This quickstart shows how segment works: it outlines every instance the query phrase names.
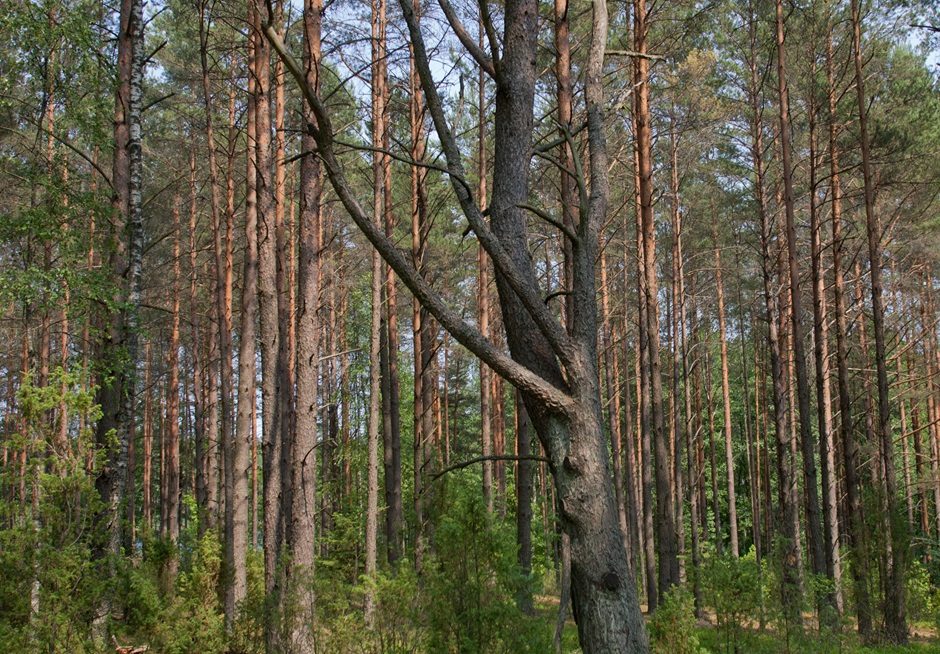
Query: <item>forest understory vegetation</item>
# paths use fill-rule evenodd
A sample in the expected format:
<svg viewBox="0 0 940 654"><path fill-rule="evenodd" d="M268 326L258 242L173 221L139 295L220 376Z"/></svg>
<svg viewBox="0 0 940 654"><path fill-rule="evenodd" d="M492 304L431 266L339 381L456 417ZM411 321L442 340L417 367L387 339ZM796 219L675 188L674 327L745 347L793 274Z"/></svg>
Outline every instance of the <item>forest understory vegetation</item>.
<svg viewBox="0 0 940 654"><path fill-rule="evenodd" d="M242 0L16 0L0 11L0 652L225 654L408 653L940 653L940 8L929 0L624 0Z"/></svg>

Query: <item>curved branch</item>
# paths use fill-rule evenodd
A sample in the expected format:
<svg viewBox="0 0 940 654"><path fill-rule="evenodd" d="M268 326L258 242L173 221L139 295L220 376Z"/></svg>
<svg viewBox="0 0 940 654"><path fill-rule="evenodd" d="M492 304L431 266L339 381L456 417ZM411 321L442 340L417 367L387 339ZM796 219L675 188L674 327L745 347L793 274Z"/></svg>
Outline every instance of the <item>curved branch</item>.
<svg viewBox="0 0 940 654"><path fill-rule="evenodd" d="M580 240L573 230L562 222L553 217L547 212L532 205L524 203L517 205L519 208L527 210L534 214L541 219L560 230L568 238L575 244Z"/></svg>
<svg viewBox="0 0 940 654"><path fill-rule="evenodd" d="M427 106L433 120L451 176L451 182L461 208L482 246L493 262L494 266L512 288L564 367L569 368L574 364L575 357L572 342L556 318L541 301L535 289L519 271L497 237L490 231L471 193L459 184L455 176L461 178L465 177L458 146L445 117L440 96L431 72L425 44L414 10L409 0L398 0L408 27L413 48L415 65L420 76Z"/></svg>
<svg viewBox="0 0 940 654"><path fill-rule="evenodd" d="M443 469L431 477L429 481L432 483L447 473L466 468L479 463L491 461L532 461L545 462L551 464L551 460L543 456L533 455L523 455L519 456L509 455L487 455L473 458L447 467Z"/></svg>
<svg viewBox="0 0 940 654"><path fill-rule="evenodd" d="M265 25L263 32L297 83L316 117L316 125L308 126L318 146L319 155L332 185L344 207L361 231L418 300L459 343L520 390L530 393L552 410L568 413L574 402L570 396L497 348L476 328L451 309L367 214L354 196L343 170L333 151L333 135L331 122L328 113L317 95L306 82L303 72L296 60L290 55L279 36L270 25Z"/></svg>
<svg viewBox="0 0 940 654"><path fill-rule="evenodd" d="M474 40L467 31L448 0L438 0L438 3L442 10L448 22L454 31L458 39L477 63L491 78L496 79L497 72L493 62L490 58Z"/></svg>

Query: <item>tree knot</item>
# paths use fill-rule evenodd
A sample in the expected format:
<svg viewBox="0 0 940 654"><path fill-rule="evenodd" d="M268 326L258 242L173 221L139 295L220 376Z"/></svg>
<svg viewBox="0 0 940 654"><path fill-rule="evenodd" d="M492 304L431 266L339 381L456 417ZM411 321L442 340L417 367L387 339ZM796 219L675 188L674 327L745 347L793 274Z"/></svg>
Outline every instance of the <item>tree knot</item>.
<svg viewBox="0 0 940 654"><path fill-rule="evenodd" d="M611 571L606 572L601 579L601 586L606 590L613 592L618 590L620 586L620 580L618 575Z"/></svg>

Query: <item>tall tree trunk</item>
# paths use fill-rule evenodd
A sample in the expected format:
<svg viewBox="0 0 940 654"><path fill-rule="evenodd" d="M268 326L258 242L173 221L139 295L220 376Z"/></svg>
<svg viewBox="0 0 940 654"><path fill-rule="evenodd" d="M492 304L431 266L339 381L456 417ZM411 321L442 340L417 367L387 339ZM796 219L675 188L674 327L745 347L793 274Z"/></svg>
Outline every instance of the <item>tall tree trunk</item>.
<svg viewBox="0 0 940 654"><path fill-rule="evenodd" d="M675 499L671 482L668 435L665 430L660 362L660 336L655 226L653 207L653 180L651 115L649 105L649 60L644 56L647 51L647 6L645 0L634 0L634 50L640 55L635 58L635 87L636 145L639 180L639 208L642 230L644 293L649 372L651 428L655 455L657 550L659 555L658 578L659 595L665 594L671 586L680 582L675 519ZM656 602L650 602L651 609Z"/></svg>
<svg viewBox="0 0 940 654"><path fill-rule="evenodd" d="M432 347L429 314L416 297L413 302L414 396L413 493L414 497L415 527L414 557L415 569L420 572L423 567L426 544L425 508L427 501L424 491L424 479L426 472L427 446L433 437L434 424L433 413L433 378L431 372L431 357ZM429 226L428 221L425 182L426 171L421 165L411 165L411 226L412 264L419 274L423 274L427 263L426 237ZM410 95L409 113L411 144L411 159L416 162L423 161L425 154L424 102L412 44L410 48L410 68L409 73ZM413 9L416 21L420 21L420 5L415 1Z"/></svg>
<svg viewBox="0 0 940 654"><path fill-rule="evenodd" d="M768 332L773 393L779 497L782 535L779 539L782 569L781 597L787 624L801 625L800 605L801 581L798 555L799 537L795 530L797 523L797 503L792 462L790 458L790 432L787 424L788 398L777 319L778 307L772 268L771 244L772 232L765 194L765 181L761 86L758 72L756 22L753 4L749 4L749 102L751 106L751 153L755 171L754 188L761 227L761 252L763 291Z"/></svg>
<svg viewBox="0 0 940 654"><path fill-rule="evenodd" d="M555 65L557 116L562 143L560 147L560 200L563 224L570 229L579 219L578 213L577 182L569 171L574 171L572 147L566 134L572 134L573 99L569 11L569 0L554 0L554 43L556 55ZM573 296L569 293L573 285L573 252L570 242L566 239L562 245L564 278L563 280L565 325L570 329L573 324Z"/></svg>
<svg viewBox="0 0 940 654"><path fill-rule="evenodd" d="M863 173L867 240L871 289L872 319L874 329L878 400L878 434L883 462L886 503L884 517L886 545L887 572L883 610L886 637L892 642L905 645L909 638L906 617L905 580L906 561L897 506L895 472L893 460L893 438L892 433L882 290L882 226L875 204L868 130L867 101L863 68L859 0L852 0L853 52Z"/></svg>
<svg viewBox="0 0 940 654"><path fill-rule="evenodd" d="M724 288L722 273L721 250L718 244L717 235L716 216L713 222L713 240L715 244L715 276L717 295L718 327L721 358L721 371L725 457L727 480L728 503L731 553L734 558L739 558L739 547L737 517L734 463L732 444L731 404L729 370L729 362L726 327Z"/></svg>
<svg viewBox="0 0 940 654"><path fill-rule="evenodd" d="M478 201L482 207L487 205L487 195L486 128L485 99L485 72L481 69L478 74L478 130L477 149ZM481 444L482 455L485 459L493 455L493 439L491 419L493 406L492 391L492 374L488 367L480 361L479 381L480 385ZM488 258L481 244L478 249L478 271L477 312L480 331L486 337L490 337L489 281ZM493 474L494 466L492 460L484 460L482 464L482 489L484 502L488 512L492 513L494 508L493 487ZM480 37L482 41L482 24Z"/></svg>
<svg viewBox="0 0 940 654"><path fill-rule="evenodd" d="M672 291L671 347L673 351L671 414L672 429L671 436L673 471L673 484L675 496L675 521L677 532L677 548L681 581L686 580L685 555L684 484L682 470L682 448L684 443L683 432L688 426L683 419L680 393L681 373L683 354L679 340L680 320L684 314L684 282L682 278L683 263L682 236L682 221L678 153L678 136L675 131L674 121L670 119L670 187L672 198L673 260Z"/></svg>
<svg viewBox="0 0 940 654"><path fill-rule="evenodd" d="M642 527L641 532L645 585L648 611L654 611L658 603L654 529L652 483L651 411L649 365L649 341L646 336L648 328L646 295L645 254L643 242L643 226L641 217L639 150L634 147L634 181L636 205L635 220L637 271L637 301L638 305L636 373L637 413L638 457L640 473L640 494L642 501ZM634 112L631 117L634 136L639 130Z"/></svg>
<svg viewBox="0 0 940 654"><path fill-rule="evenodd" d="M277 512L278 518L276 542L279 546L274 558L289 550L290 544L287 528L292 521L293 469L296 464L293 455L293 444L295 416L294 393L294 314L292 282L294 263L284 212L278 197L280 163L271 160L277 149L272 149L272 112L276 115L278 107L271 111L271 92L270 48L266 38L259 34L257 56L258 125L257 132L258 206L259 222L270 240L273 227L274 242L273 261L277 335L274 390L274 420L272 440L276 440L280 485ZM286 567L281 565L282 572L278 574L275 583L281 590L276 595L278 609L290 620L288 588L291 582L286 575ZM259 27L281 21L275 16L280 10L280 4L276 7L269 3L263 6L259 3ZM286 633L290 636L304 627L299 624L303 617L298 615ZM262 270L261 255L262 243L259 239L259 276ZM272 500L277 491L271 489ZM265 506L266 515L270 508Z"/></svg>
<svg viewBox="0 0 940 654"><path fill-rule="evenodd" d="M816 447L811 424L810 392L804 347L805 339L797 257L793 179L793 168L791 157L789 101L786 62L785 31L782 0L776 0L776 31L779 120L779 137L782 162L783 194L789 280L789 293L794 367L799 415L799 439L802 450L807 538L813 573L820 576L827 575L826 562L821 527L815 458Z"/></svg>
<svg viewBox="0 0 940 654"><path fill-rule="evenodd" d="M383 262L377 249L373 249L371 272L371 320L369 366L369 401L367 431L367 486L365 540L365 574L367 578L364 613L366 625L371 628L373 624L375 608L374 584L377 560L378 484L378 449L381 403L381 388L380 365L381 349L383 278ZM384 230L385 201L383 156L379 153L384 143L385 95L381 62L383 54L385 18L386 6L384 0L372 0L372 88L373 200L373 221Z"/></svg>
<svg viewBox="0 0 940 654"><path fill-rule="evenodd" d="M289 588L297 593L298 611L292 626L292 642L299 651L308 651L314 647L312 631L309 627L314 615L314 597L312 587L316 548L317 476L317 419L319 399L318 393L320 325L318 314L321 280L322 217L320 161L309 153L301 159L300 182L299 250L296 331L296 415L292 440L291 497L290 520L286 528L290 551L290 571L286 576ZM303 13L304 47L304 76L313 89L319 89L322 6L321 0L306 0ZM302 138L303 152L311 152L314 146L312 136L305 132ZM304 118L313 125L317 119L307 107Z"/></svg>
<svg viewBox="0 0 940 654"><path fill-rule="evenodd" d="M251 0L253 16L249 33L255 48L249 53L251 62L249 102L254 102L253 126L249 123L249 148L251 159L248 184L255 184L257 227L257 307L259 319L258 334L261 346L262 430L265 589L268 594L276 598L271 607L278 609L282 606L281 581L277 572L279 555L284 541L284 471L286 459L280 415L280 376L285 362L281 348L281 329L284 310L279 308L285 281L280 254L283 249L278 241L279 229L273 209L270 180L269 50L267 41L260 33L260 29L270 18L260 1ZM266 620L266 641L270 650L275 644L275 626ZM279 232L283 240L283 227Z"/></svg>
<svg viewBox="0 0 940 654"><path fill-rule="evenodd" d="M201 309L198 305L197 285L199 277L197 232L198 224L198 195L196 173L196 154L195 148L190 151L189 244L189 280L190 348L192 367L192 383L194 428L193 439L194 443L193 472L199 537L204 534L206 528L207 492L205 468L207 426L205 421L204 398L204 376L202 352L202 326Z"/></svg>
<svg viewBox="0 0 940 654"><path fill-rule="evenodd" d="M817 160L815 84L808 103L809 143L809 204L813 306L813 331L819 451L821 469L824 548L826 574L833 582L833 589L827 601L840 616L843 611L837 506L837 495L832 427L833 422L828 345L828 322L825 286L825 272L822 265L822 230L819 220L817 201ZM811 63L812 79L816 78L815 55ZM831 622L835 616L822 616Z"/></svg>
<svg viewBox="0 0 940 654"><path fill-rule="evenodd" d="M228 579L225 589L224 605L227 629L232 630L238 614L238 605L245 597L247 590L246 558L247 554L248 446L252 431L252 408L255 402L255 353L256 331L255 322L258 310L258 223L256 154L255 149L257 124L256 79L257 16L253 2L249 5L248 98L247 127L248 145L246 158L245 241L242 281L239 351L238 361L239 371L236 428L232 438L224 441L225 483L224 521L226 564ZM222 373L228 363L222 354ZM226 338L222 328L221 341Z"/></svg>
<svg viewBox="0 0 940 654"><path fill-rule="evenodd" d="M215 417L206 423L207 459L206 466L207 504L205 515L205 528L210 529L215 526L218 516L216 461L221 449L224 457L233 436L232 425L234 386L232 363L233 344L232 287L234 210L227 207L225 218L226 224L225 241L222 234L220 188L213 122L208 57L209 17L204 14L208 9L206 5L200 5L200 52L202 87L205 115L210 191L210 211L215 269L214 282L214 304L217 325L220 373L219 378L219 393L221 397L221 417L218 434L216 430ZM215 394L215 383L210 381L210 393ZM234 122L234 112L230 110L230 123ZM230 124L230 132L235 126Z"/></svg>
<svg viewBox="0 0 940 654"><path fill-rule="evenodd" d="M826 66L827 70L828 126L832 236L833 293L835 317L837 382L839 399L840 431L845 493L846 522L852 560L851 566L858 633L864 643L871 638L872 622L866 574L867 560L867 539L861 511L860 483L858 476L858 453L852 421L852 399L849 388L848 351L847 336L848 332L842 259L844 240L842 233L842 202L841 175L837 131L837 90L835 86L835 66L833 55L831 19L827 34Z"/></svg>
<svg viewBox="0 0 940 654"><path fill-rule="evenodd" d="M172 256L173 260L173 290L171 316L171 333L167 358L168 384L166 417L167 425L167 438L165 443L166 473L166 498L164 536L170 548L164 572L165 587L171 594L178 570L178 556L177 547L180 529L180 417L179 413L180 401L178 352L180 345L180 280L181 276L180 253L180 226L179 197L176 196L173 208L174 230Z"/></svg>
<svg viewBox="0 0 940 654"><path fill-rule="evenodd" d="M628 526L628 557L631 569L642 572L639 566L641 543L640 533L641 507L638 503L637 481L638 473L636 462L636 433L629 379L627 373L630 363L628 334L629 330L629 318L625 309L622 324L622 359L625 378L621 388L624 413L621 432L626 464L624 471L625 477L625 510ZM624 294L627 288L628 254L624 246L624 261L622 279ZM627 217L625 211L623 221L624 234L626 234Z"/></svg>
<svg viewBox="0 0 940 654"><path fill-rule="evenodd" d="M117 289L116 306L122 307L108 312L96 354L103 371L95 400L102 412L95 431L95 444L105 454L104 463L94 483L103 507L95 518L103 541L95 544L93 556L107 567L101 572L111 578L116 557L120 555L121 539L120 507L124 492L128 446L134 429L130 417L135 388L143 243L141 189L142 180L141 133L141 102L144 61L143 44L144 26L142 0L121 0L117 54L117 86L114 115L114 152L111 178L113 218L112 248L108 255L110 272ZM111 610L111 602L106 597L95 621L94 630L102 639Z"/></svg>
<svg viewBox="0 0 940 654"><path fill-rule="evenodd" d="M387 558L390 565L395 566L402 555L402 531L403 514L399 361L399 339L396 277L390 266L385 264L383 274L385 278L383 310L382 347L383 448L383 457L385 480L385 523ZM388 85L387 58L386 15L384 9L379 16L377 51L374 74L378 76L379 92L382 96L382 112L379 132L383 151L389 151L391 142L391 132L389 116L390 94ZM392 174L391 157L386 153L375 153L381 160L385 235L392 239L396 222L392 190Z"/></svg>

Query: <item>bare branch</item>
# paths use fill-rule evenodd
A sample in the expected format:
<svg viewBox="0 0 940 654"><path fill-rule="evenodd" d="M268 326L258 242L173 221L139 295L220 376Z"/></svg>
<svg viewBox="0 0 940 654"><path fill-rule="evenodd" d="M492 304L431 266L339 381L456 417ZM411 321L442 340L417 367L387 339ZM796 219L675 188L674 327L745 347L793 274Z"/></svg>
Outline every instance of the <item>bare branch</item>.
<svg viewBox="0 0 940 654"><path fill-rule="evenodd" d="M631 57L636 58L640 58L655 61L662 61L667 60L665 56L637 52L629 50L607 50L606 54L610 56Z"/></svg>
<svg viewBox="0 0 940 654"><path fill-rule="evenodd" d="M446 467L431 477L430 482L436 481L447 473L466 468L479 463L491 461L534 461L552 463L549 459L543 456L533 455L516 456L512 455L490 455L477 457Z"/></svg>
<svg viewBox="0 0 940 654"><path fill-rule="evenodd" d="M558 321L541 301L535 288L517 269L500 241L491 231L482 217L481 212L472 195L452 177L452 185L461 207L481 245L490 257L496 269L502 274L550 345L564 367L570 367L574 360L571 340ZM409 31L414 52L414 58L425 94L426 103L433 120L451 174L464 177L463 167L458 146L445 117L440 96L431 72L425 43L412 6L408 0L399 0Z"/></svg>
<svg viewBox="0 0 940 654"><path fill-rule="evenodd" d="M486 54L483 50L474 40L467 31L448 0L438 0L438 3L460 42L483 70L494 79L496 79L497 73L492 60Z"/></svg>
<svg viewBox="0 0 940 654"><path fill-rule="evenodd" d="M532 205L523 203L516 206L529 211L544 221L555 227L561 231L573 242L578 242L579 238L571 229L562 222L553 217L547 212Z"/></svg>
<svg viewBox="0 0 940 654"><path fill-rule="evenodd" d="M331 183L345 209L366 237L419 301L455 339L495 371L521 390L530 393L553 410L566 413L572 408L573 400L566 393L516 361L494 346L477 328L466 321L445 303L395 245L365 212L355 197L333 150L333 133L329 116L318 96L307 83L302 70L272 26L265 25L263 32L297 83L316 117L316 126L310 125L311 133L317 143L319 154Z"/></svg>

